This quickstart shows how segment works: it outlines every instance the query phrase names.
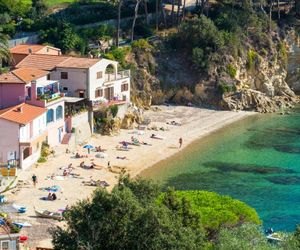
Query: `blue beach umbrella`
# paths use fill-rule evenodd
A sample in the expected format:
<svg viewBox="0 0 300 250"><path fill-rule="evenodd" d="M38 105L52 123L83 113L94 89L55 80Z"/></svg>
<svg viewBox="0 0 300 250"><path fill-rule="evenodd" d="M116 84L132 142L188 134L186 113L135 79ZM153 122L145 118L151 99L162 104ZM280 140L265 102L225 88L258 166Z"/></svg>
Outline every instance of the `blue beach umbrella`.
<svg viewBox="0 0 300 250"><path fill-rule="evenodd" d="M88 149L88 153L90 153L90 149L95 148L91 145L88 144L83 147L84 148Z"/></svg>

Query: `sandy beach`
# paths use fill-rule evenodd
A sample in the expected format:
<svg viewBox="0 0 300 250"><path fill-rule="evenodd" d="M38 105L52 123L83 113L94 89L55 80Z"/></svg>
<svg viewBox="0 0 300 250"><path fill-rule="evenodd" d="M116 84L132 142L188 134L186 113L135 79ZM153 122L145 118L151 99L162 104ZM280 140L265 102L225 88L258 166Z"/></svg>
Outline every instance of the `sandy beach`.
<svg viewBox="0 0 300 250"><path fill-rule="evenodd" d="M229 124L254 114L250 112L242 112L220 111L190 107L159 106L157 111L153 110L145 112L145 117L151 119L150 128L156 127L159 131L151 130L145 130L143 134L137 134L135 130L121 130L120 134L115 136L107 136L93 135L91 139L82 145L78 145L77 148L71 148L65 145L61 145L55 148L55 156L50 156L46 163L36 165L27 170L19 171L18 180L23 184L19 186L11 192L5 194L9 202L14 202L19 205L23 205L27 207L27 213L18 215L16 213L13 217L16 221L32 223L32 227L22 229L21 234L29 237L28 246L34 246L49 247L50 241L50 236L47 230L54 225L63 225L63 222L57 222L53 220L39 218L35 217L34 208L41 209L46 209L52 211L57 211L75 203L79 200L88 197L96 187L86 186L81 182L88 181L91 179L105 181L111 185L107 188L110 190L117 181L118 174L110 172L107 167L109 161L111 165L116 172L122 167L133 177L137 175L145 169L175 154L184 148L192 142L201 138ZM86 158L77 159L74 157L76 152L86 155L88 154L87 149L82 148L86 144L90 144L94 146L101 146L105 150L106 158L96 158L97 152L91 151L90 155ZM58 200L54 201L48 201L42 200L39 198L49 195L47 191L39 190L43 187L47 187L57 185L62 188L57 193ZM121 145L120 142L125 141L130 142L132 136L148 144L139 146L129 145L130 151L120 151L116 150L116 146ZM71 176L62 177L63 172L60 168L68 166L71 162L74 169L72 172L80 175L75 178ZM93 162L98 166L102 166L102 169L84 169L79 166L82 161L88 166ZM34 188L31 181L31 177L34 172L38 179L37 187ZM151 134L158 135L164 139L154 139L150 138ZM183 140L182 148L179 148L179 140L180 136ZM70 148L71 153L66 153L66 148ZM175 121L175 125L169 124L168 123ZM118 157L126 157L126 159L118 159Z"/></svg>

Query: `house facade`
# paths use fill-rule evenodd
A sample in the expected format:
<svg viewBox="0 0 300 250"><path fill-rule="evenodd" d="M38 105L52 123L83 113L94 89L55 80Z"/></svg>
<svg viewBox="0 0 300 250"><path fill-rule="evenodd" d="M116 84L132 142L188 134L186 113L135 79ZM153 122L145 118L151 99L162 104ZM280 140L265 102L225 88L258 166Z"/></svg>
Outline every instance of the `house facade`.
<svg viewBox="0 0 300 250"><path fill-rule="evenodd" d="M48 136L47 134L46 140L50 146L56 146L61 142L65 133L64 114L64 104L63 95L60 91L60 86L58 81L51 80L47 80L49 72L47 71L31 68L20 68L6 74L2 74L0 77L0 96L4 96L3 101L0 102L1 108L9 107L23 103L28 103L28 104L47 109L47 118L46 123Z"/></svg>
<svg viewBox="0 0 300 250"><path fill-rule="evenodd" d="M88 99L92 104L96 104L100 102L109 102L113 101L116 103L121 102L126 103L130 103L130 71L118 71L118 62L106 59L79 58L62 56L36 55L33 54L26 57L26 58L16 65L16 68L33 67L41 70L45 70L49 71L49 79L59 81L61 86L61 91L65 93L67 97L70 96Z"/></svg>
<svg viewBox="0 0 300 250"><path fill-rule="evenodd" d="M10 161L16 161L21 168L26 169L39 159L42 142L47 138L47 130L46 117L47 109L23 103L0 111L0 151L0 163L6 163Z"/></svg>

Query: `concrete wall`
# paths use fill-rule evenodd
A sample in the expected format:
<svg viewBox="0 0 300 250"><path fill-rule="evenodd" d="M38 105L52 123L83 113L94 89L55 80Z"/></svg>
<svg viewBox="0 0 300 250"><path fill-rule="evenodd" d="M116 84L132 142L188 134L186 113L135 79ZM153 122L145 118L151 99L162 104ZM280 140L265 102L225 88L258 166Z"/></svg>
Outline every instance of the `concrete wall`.
<svg viewBox="0 0 300 250"><path fill-rule="evenodd" d="M91 137L91 128L90 128L88 112L84 112L80 114L72 117L72 128L75 128L75 139L74 143L81 143L85 141Z"/></svg>
<svg viewBox="0 0 300 250"><path fill-rule="evenodd" d="M7 162L9 154L10 153L16 152L16 157L18 160L19 156L19 125L15 123L2 119L0 119L0 162L8 163Z"/></svg>
<svg viewBox="0 0 300 250"><path fill-rule="evenodd" d="M44 113L44 114L40 116L33 121L33 131L32 129L33 134L32 135L34 138L40 135L45 132L46 128L46 113Z"/></svg>
<svg viewBox="0 0 300 250"><path fill-rule="evenodd" d="M78 92L76 92L76 90L81 89L86 89L87 75L87 70L83 69L62 68L57 68L56 70L51 72L50 75L50 79L53 80L58 80L60 83L60 85L62 92L66 93L67 96L72 96L79 97ZM68 72L68 79L61 79L61 72ZM67 92L63 90L64 86L68 88Z"/></svg>
<svg viewBox="0 0 300 250"><path fill-rule="evenodd" d="M13 106L25 101L25 85L23 84L11 84L7 83L9 84L0 84L0 109L1 109L8 107Z"/></svg>

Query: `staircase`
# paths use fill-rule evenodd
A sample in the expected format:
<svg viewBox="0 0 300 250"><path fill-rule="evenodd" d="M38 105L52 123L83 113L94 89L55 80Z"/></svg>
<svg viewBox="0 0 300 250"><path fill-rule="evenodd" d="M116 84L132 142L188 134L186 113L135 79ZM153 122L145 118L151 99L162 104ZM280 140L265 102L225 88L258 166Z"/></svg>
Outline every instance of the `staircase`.
<svg viewBox="0 0 300 250"><path fill-rule="evenodd" d="M65 144L65 145L69 144L70 139L72 135L72 133L66 133L63 138L61 142L61 144Z"/></svg>

